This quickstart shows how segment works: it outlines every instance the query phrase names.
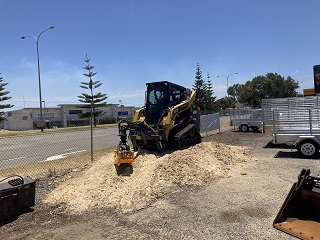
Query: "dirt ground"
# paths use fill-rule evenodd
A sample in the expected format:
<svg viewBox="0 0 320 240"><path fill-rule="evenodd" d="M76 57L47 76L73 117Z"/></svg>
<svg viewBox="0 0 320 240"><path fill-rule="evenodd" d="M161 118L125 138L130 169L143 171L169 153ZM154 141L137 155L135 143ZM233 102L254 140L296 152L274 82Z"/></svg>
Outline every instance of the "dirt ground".
<svg viewBox="0 0 320 240"><path fill-rule="evenodd" d="M0 235L2 239L296 239L273 228L272 223L287 194L302 168L310 168L312 172L318 171L318 160L301 159L295 150L269 145L272 135L252 132L243 133L225 125L219 133L205 137L201 143L188 149L173 152L167 151L163 154L157 154L143 150L137 155L133 165L133 173L129 176L118 176L113 165L113 154L106 154L83 170L43 179L36 179L36 204L33 211L22 214L13 222L0 227Z"/></svg>

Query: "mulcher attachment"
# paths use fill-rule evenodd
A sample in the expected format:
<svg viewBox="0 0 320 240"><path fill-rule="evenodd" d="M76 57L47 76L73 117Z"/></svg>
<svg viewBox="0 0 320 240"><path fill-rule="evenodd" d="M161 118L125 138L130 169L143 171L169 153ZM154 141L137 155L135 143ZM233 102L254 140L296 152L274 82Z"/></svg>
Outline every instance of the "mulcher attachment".
<svg viewBox="0 0 320 240"><path fill-rule="evenodd" d="M297 182L294 183L279 212L276 217L273 223L273 226L278 229L301 239L308 239L313 240L320 239L320 176L310 176L310 169L302 169L301 173L299 174Z"/></svg>
<svg viewBox="0 0 320 240"><path fill-rule="evenodd" d="M118 145L117 150L114 150L114 162L116 170L118 175L128 175L132 174L132 164L134 160L134 152L129 143L127 139L127 135L126 132L127 130L126 125L122 125L122 121L120 121L118 125L119 125L119 131L120 141Z"/></svg>
<svg viewBox="0 0 320 240"><path fill-rule="evenodd" d="M122 164L127 164L131 165L134 159L134 152L131 148L128 141L127 140L127 130L126 125L122 125L122 122L127 122L125 121L119 121L118 125L119 131L120 141L116 151L115 149L114 152L114 162L116 166L117 167L118 167Z"/></svg>
<svg viewBox="0 0 320 240"><path fill-rule="evenodd" d="M122 164L126 163L130 165L131 165L134 159L134 152L130 147L126 139L126 136L120 136L121 138L120 142L118 146L117 150L114 150L114 158L115 164L116 166L120 166Z"/></svg>

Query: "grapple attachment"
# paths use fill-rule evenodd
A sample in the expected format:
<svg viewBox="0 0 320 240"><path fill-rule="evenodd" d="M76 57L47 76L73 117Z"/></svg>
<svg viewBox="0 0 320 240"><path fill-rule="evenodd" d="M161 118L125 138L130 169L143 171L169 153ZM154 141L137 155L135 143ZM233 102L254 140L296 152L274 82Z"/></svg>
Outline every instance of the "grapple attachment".
<svg viewBox="0 0 320 240"><path fill-rule="evenodd" d="M299 174L297 182L294 183L279 212L276 217L273 223L273 226L278 229L301 239L308 239L313 240L320 239L320 176L310 176L310 169L302 169L301 173Z"/></svg>

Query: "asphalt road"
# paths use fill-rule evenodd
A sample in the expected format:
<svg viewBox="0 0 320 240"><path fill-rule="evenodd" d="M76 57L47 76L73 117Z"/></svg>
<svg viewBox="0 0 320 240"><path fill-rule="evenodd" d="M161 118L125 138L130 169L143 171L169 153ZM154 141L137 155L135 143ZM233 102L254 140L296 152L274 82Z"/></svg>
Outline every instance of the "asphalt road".
<svg viewBox="0 0 320 240"><path fill-rule="evenodd" d="M74 131L45 134L39 134L31 136L21 136L0 138L0 169L4 169L14 167L21 166L44 161L49 161L66 157L84 152L90 152L91 144L90 130L84 131ZM93 134L93 141L94 151L116 146L119 142L118 131L118 127L113 128L99 129L94 129Z"/></svg>
<svg viewBox="0 0 320 240"><path fill-rule="evenodd" d="M83 131L73 131L63 132L38 134L30 136L20 136L0 138L0 170L8 168L23 166L45 161L51 161L86 152L90 152L91 146L90 130ZM102 149L116 147L119 141L118 131L118 127L110 127L112 128L100 129L94 129L93 134L93 144L94 150L100 150ZM229 121L229 116L223 116L220 120L221 125Z"/></svg>

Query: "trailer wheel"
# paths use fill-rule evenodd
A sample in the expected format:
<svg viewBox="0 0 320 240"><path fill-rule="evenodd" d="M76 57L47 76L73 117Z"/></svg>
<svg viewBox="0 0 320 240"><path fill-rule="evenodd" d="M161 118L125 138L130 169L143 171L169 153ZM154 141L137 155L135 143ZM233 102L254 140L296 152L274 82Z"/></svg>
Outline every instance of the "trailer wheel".
<svg viewBox="0 0 320 240"><path fill-rule="evenodd" d="M300 155L307 158L312 158L316 157L319 153L319 145L315 142L311 140L304 140L299 143L297 148Z"/></svg>
<svg viewBox="0 0 320 240"><path fill-rule="evenodd" d="M250 130L249 129L248 125L244 124L243 123L240 127L240 129L242 132L246 132Z"/></svg>

